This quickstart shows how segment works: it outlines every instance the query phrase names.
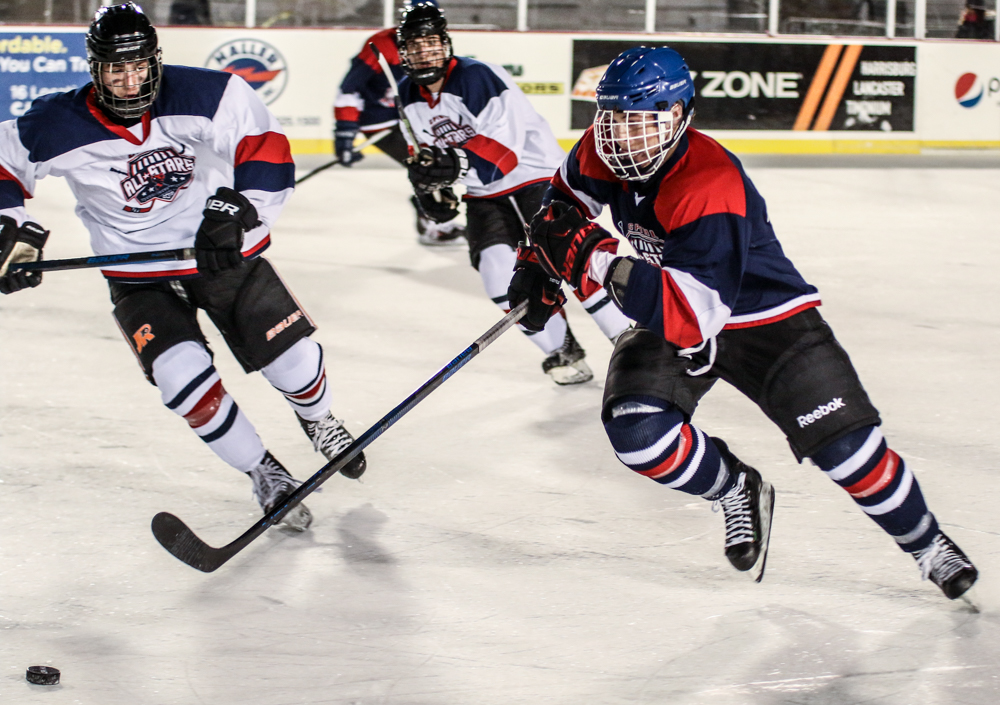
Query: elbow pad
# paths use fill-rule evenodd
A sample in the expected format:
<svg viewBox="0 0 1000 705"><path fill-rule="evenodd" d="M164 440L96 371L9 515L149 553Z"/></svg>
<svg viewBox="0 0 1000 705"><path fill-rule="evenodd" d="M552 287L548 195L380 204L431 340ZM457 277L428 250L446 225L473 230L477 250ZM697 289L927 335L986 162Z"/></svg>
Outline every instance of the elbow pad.
<svg viewBox="0 0 1000 705"><path fill-rule="evenodd" d="M620 257L613 260L610 265L604 280L603 285L619 309L623 309L628 283L632 270L634 262L631 258L624 257Z"/></svg>

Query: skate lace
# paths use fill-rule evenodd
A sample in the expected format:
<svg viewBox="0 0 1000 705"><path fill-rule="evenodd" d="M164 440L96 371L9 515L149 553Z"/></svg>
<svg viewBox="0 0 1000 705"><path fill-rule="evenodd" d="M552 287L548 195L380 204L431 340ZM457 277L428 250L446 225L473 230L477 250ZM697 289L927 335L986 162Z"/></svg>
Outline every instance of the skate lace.
<svg viewBox="0 0 1000 705"><path fill-rule="evenodd" d="M288 474L286 470L269 456L265 456L264 460L250 472L253 482L253 496L263 508L270 509L278 499L294 490L300 483Z"/></svg>
<svg viewBox="0 0 1000 705"><path fill-rule="evenodd" d="M735 485L727 494L713 502L712 508L715 513L721 508L724 512L726 537L725 547L753 541L754 536L752 522L751 504L749 495L745 488L746 473L744 472L739 475Z"/></svg>
<svg viewBox="0 0 1000 705"><path fill-rule="evenodd" d="M917 561L923 581L933 576L937 582L942 583L947 581L961 570L972 565L960 555L954 551L942 535L938 534L933 540L930 546L918 552Z"/></svg>
<svg viewBox="0 0 1000 705"><path fill-rule="evenodd" d="M338 453L349 445L354 440L343 427L343 422L331 415L319 421L309 423L307 427L308 434L313 442L315 450L320 452L330 460Z"/></svg>

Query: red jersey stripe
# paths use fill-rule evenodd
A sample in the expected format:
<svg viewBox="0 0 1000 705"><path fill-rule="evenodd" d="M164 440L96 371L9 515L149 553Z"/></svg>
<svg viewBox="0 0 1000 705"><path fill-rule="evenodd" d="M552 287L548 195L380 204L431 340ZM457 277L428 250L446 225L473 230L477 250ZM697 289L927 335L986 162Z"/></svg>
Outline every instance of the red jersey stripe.
<svg viewBox="0 0 1000 705"><path fill-rule="evenodd" d="M759 326L777 322L790 317L810 308L821 306L821 301L818 300L804 303L799 306L774 316L757 320L735 323L726 324L723 330L732 330Z"/></svg>
<svg viewBox="0 0 1000 705"><path fill-rule="evenodd" d="M25 199L32 198L20 181L1 165L0 166L0 181L13 181L20 189Z"/></svg>
<svg viewBox="0 0 1000 705"><path fill-rule="evenodd" d="M277 164L294 163L290 151L290 146L286 137L282 134L274 132L266 132L259 135L253 135L244 137L237 146L234 165L236 167L246 162L255 161Z"/></svg>
<svg viewBox="0 0 1000 705"><path fill-rule="evenodd" d="M496 166L499 171L505 176L511 172L518 164L518 160L516 154L499 142L480 134L462 144L462 148L473 153Z"/></svg>
<svg viewBox="0 0 1000 705"><path fill-rule="evenodd" d="M663 331L668 340L682 348L692 347L702 342L703 338L697 318L682 291L667 271L661 270L663 298Z"/></svg>

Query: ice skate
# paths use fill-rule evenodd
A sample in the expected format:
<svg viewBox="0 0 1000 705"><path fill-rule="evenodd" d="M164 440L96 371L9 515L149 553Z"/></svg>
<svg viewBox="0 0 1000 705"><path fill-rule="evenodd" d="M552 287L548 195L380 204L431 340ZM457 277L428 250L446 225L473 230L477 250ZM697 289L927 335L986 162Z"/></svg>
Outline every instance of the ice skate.
<svg viewBox="0 0 1000 705"><path fill-rule="evenodd" d="M442 223L438 223L421 215L415 196L410 198L417 212L416 225L419 243L426 246L461 246L466 244L465 235L467 229L455 220Z"/></svg>
<svg viewBox="0 0 1000 705"><path fill-rule="evenodd" d="M940 588L946 597L951 600L961 597L971 588L978 578L978 571L957 545L944 532L939 532L926 548L913 552L914 557L921 571L922 580L929 579Z"/></svg>
<svg viewBox="0 0 1000 705"><path fill-rule="evenodd" d="M736 484L724 495L716 500L723 509L726 527L725 554L732 565L739 571L750 571L756 582L762 581L766 563L774 502L774 491L772 485L762 479L758 471L736 458L722 439L712 438L723 460L736 480Z"/></svg>
<svg viewBox="0 0 1000 705"><path fill-rule="evenodd" d="M288 472L268 451L261 462L248 473L253 481L253 494L266 515L272 510L297 488L300 482L294 479ZM305 531L312 522L311 512L305 505L300 503L290 510L280 522L281 526L296 531Z"/></svg>
<svg viewBox="0 0 1000 705"><path fill-rule="evenodd" d="M354 441L353 437L343 426L343 422L333 417L332 413L328 412L324 418L318 421L309 421L298 417L301 426L313 444L316 451L321 453L329 461ZM360 453L339 470L342 475L350 479L358 479L363 475L366 469L366 461L364 453Z"/></svg>
<svg viewBox="0 0 1000 705"><path fill-rule="evenodd" d="M561 385L568 385L584 383L593 379L593 372L584 360L585 352L573 335L571 331L567 326L566 335L562 346L547 357L542 364L542 370L551 376L555 383Z"/></svg>

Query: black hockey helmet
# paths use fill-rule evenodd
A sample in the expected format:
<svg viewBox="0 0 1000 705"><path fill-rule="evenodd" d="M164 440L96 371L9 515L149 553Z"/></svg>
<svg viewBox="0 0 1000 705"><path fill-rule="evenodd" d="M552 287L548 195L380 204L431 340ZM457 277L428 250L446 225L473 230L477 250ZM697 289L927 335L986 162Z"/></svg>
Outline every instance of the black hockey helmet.
<svg viewBox="0 0 1000 705"><path fill-rule="evenodd" d="M436 3L424 0L404 7L401 12L401 20L396 32L396 40L403 71L416 84L425 86L433 84L444 76L453 53L445 17ZM439 36L444 50L444 57L439 65L420 65L425 62L407 52L407 43L411 40L430 36Z"/></svg>
<svg viewBox="0 0 1000 705"><path fill-rule="evenodd" d="M97 102L112 113L126 119L141 117L148 109L158 94L162 72L161 52L156 32L141 7L130 1L122 4L102 7L97 11L86 36L86 46Z"/></svg>

